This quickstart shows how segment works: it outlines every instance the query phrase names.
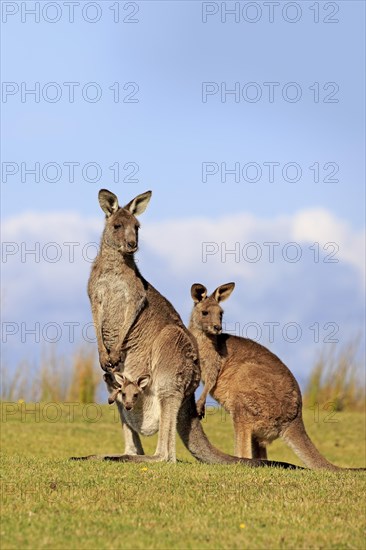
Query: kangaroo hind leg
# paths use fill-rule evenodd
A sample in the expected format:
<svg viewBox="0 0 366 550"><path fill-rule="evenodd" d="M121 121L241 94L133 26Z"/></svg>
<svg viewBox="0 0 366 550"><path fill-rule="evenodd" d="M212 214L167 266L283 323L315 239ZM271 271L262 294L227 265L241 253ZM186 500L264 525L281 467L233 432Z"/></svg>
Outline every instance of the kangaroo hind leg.
<svg viewBox="0 0 366 550"><path fill-rule="evenodd" d="M176 434L178 413L182 403L182 396L178 394L167 397L162 397L160 400L160 407L161 411L160 416L159 431L157 447L155 452L155 456L162 460L170 462L176 462Z"/></svg>
<svg viewBox="0 0 366 550"><path fill-rule="evenodd" d="M140 438L138 433L133 430L124 422L123 415L123 405L117 401L117 405L121 420L123 433L124 435L125 449L124 453L127 455L144 455L144 452Z"/></svg>
<svg viewBox="0 0 366 550"><path fill-rule="evenodd" d="M265 444L258 439L254 436L252 436L252 458L258 458L267 460L267 450Z"/></svg>
<svg viewBox="0 0 366 550"><path fill-rule="evenodd" d="M243 458L252 458L252 432L249 426L245 425L241 420L234 421L234 430L235 434L234 447L234 452L235 456Z"/></svg>

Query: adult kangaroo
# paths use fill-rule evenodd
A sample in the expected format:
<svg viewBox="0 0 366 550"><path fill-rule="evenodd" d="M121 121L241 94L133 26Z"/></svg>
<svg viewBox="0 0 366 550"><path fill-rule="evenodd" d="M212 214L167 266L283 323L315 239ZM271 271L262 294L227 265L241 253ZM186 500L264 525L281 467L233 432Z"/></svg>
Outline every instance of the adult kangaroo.
<svg viewBox="0 0 366 550"><path fill-rule="evenodd" d="M222 333L222 322L223 310L219 304L228 298L235 287L235 283L228 283L220 286L208 297L206 287L201 284L192 284L191 293L194 302L189 327L198 344L204 390L197 403L197 412L201 418L204 414L205 402L208 394L218 401L233 418L235 437L235 454L240 457L267 459L266 445L281 436L309 469L323 468L331 470L343 470L325 459L315 447L306 432L302 417L302 398L299 386L291 372L278 357L263 346L249 339ZM354 468L354 470L364 470L364 468Z"/></svg>
<svg viewBox="0 0 366 550"><path fill-rule="evenodd" d="M196 342L171 304L140 274L133 255L137 251L139 222L136 217L145 210L151 197L150 191L137 196L124 207L120 207L116 195L102 188L99 193L99 203L106 216L99 253L92 267L88 288L97 336L100 366L111 375L116 368L132 381L146 374L150 376L149 384L141 396L141 405L128 411L117 401L125 438L125 454L82 457L80 459L95 459L100 458L124 461L176 461L176 429L185 445L195 458L202 462L226 464L241 462L250 466L278 466L293 468L291 464L259 460L242 459L225 454L213 447L208 440L201 426L196 409L194 394L200 380L200 366ZM159 431L156 453L152 456L145 456L139 434L151 435Z"/></svg>

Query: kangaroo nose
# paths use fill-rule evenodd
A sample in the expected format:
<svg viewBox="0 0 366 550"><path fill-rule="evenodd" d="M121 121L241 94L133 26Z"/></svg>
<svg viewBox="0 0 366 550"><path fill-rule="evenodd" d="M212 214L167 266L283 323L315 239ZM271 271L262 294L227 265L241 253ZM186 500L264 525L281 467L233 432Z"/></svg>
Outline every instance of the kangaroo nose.
<svg viewBox="0 0 366 550"><path fill-rule="evenodd" d="M214 325L214 329L218 332L222 331L221 330L221 326L219 325Z"/></svg>
<svg viewBox="0 0 366 550"><path fill-rule="evenodd" d="M128 404L125 405L126 410L131 410L132 408L132 406Z"/></svg>
<svg viewBox="0 0 366 550"><path fill-rule="evenodd" d="M136 241L129 241L127 244L129 249L131 249L131 250L136 248Z"/></svg>

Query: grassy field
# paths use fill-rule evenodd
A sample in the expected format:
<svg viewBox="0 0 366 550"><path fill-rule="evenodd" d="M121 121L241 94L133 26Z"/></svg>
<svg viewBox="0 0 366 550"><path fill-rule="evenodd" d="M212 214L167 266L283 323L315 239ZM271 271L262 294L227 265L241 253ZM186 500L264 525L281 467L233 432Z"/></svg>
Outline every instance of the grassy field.
<svg viewBox="0 0 366 550"><path fill-rule="evenodd" d="M247 549L312 548L365 548L365 514L366 474L362 472L291 471L268 469L251 469L240 466L209 466L196 463L179 442L178 449L179 464L138 465L96 462L68 462L68 456L95 453L117 453L123 451L120 426L113 406L3 403L1 439L1 508L2 512L1 533L2 548L38 549L199 548ZM365 415L355 412L338 412L333 414L321 407L305 411L305 422L310 435L317 446L328 459L341 466L365 466ZM211 409L203 426L213 443L225 451L233 452L231 419L216 409ZM277 441L269 449L269 458L300 463L287 447ZM154 450L155 438L144 439L146 453Z"/></svg>

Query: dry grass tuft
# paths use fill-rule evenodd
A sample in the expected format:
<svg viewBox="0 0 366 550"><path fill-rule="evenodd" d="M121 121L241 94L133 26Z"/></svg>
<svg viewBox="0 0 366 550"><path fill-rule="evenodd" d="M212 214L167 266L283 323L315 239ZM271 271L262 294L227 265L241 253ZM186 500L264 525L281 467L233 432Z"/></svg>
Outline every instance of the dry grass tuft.
<svg viewBox="0 0 366 550"><path fill-rule="evenodd" d="M64 356L57 354L56 349L51 347L42 354L40 367L36 370L29 362L24 361L12 372L6 367L2 369L1 384L1 400L6 401L16 401L20 399L27 401L40 402L63 402L69 400L85 403L95 402L99 385L101 381L100 369L97 365L94 351L85 347L80 347L69 362Z"/></svg>
<svg viewBox="0 0 366 550"><path fill-rule="evenodd" d="M358 357L359 343L359 339L356 339L338 350L335 344L322 350L311 374L307 387L304 393L304 403L311 405L318 403L332 402L335 411L352 410L364 411L366 394L365 387L365 371Z"/></svg>
<svg viewBox="0 0 366 550"><path fill-rule="evenodd" d="M72 380L68 390L67 399L73 401L77 401L81 403L90 403L96 401L96 393L101 380L100 369L96 367L95 356L94 352L87 350L81 348L75 356L74 359Z"/></svg>

